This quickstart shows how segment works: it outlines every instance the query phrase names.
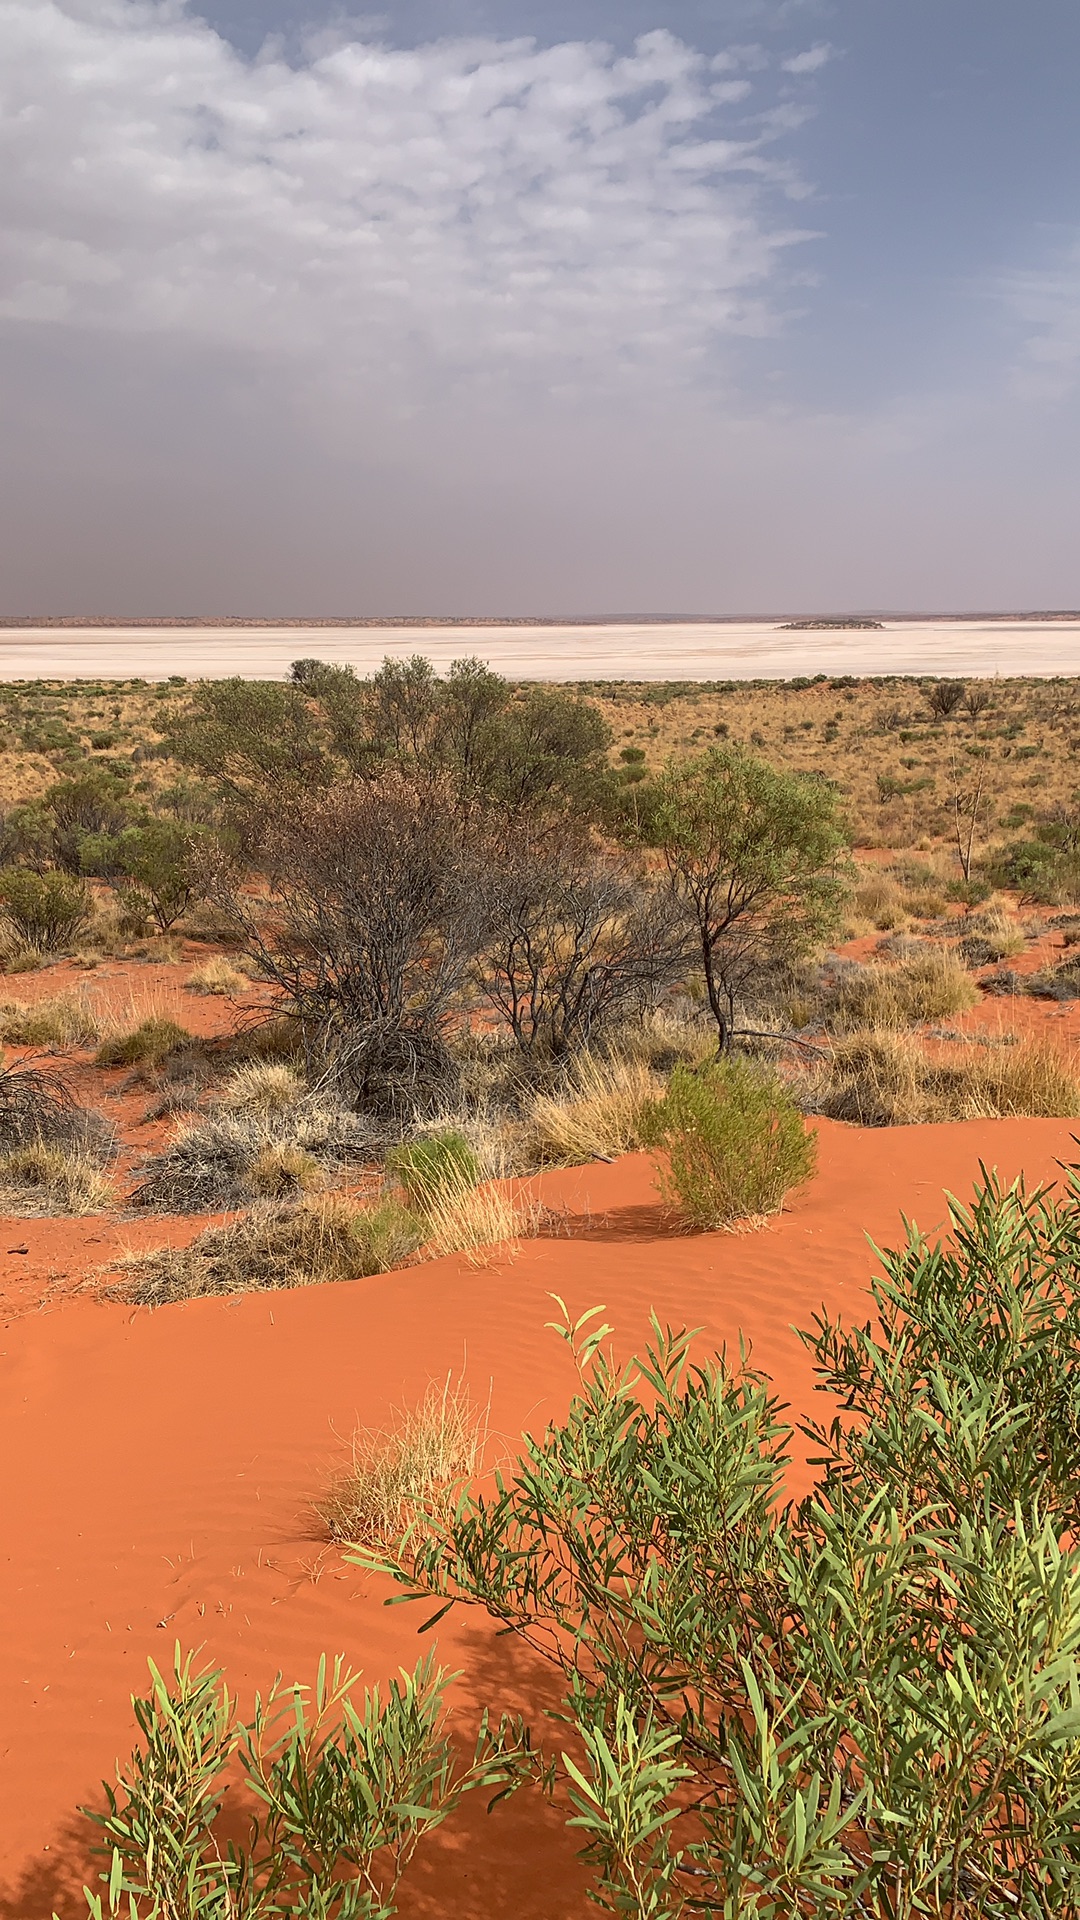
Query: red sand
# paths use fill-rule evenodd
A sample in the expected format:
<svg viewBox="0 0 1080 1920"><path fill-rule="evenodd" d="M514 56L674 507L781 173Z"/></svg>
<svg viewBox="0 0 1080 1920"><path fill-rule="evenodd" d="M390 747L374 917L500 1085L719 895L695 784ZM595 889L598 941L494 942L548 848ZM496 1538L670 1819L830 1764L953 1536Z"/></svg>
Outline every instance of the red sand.
<svg viewBox="0 0 1080 1920"><path fill-rule="evenodd" d="M274 1677L311 1678L319 1651L342 1651L373 1680L418 1657L415 1612L381 1605L382 1596L306 1532L305 1505L356 1423L376 1424L435 1379L464 1368L474 1394L491 1397L493 1427L508 1441L563 1410L573 1382L565 1347L545 1328L552 1290L564 1294L573 1313L602 1302L624 1349L643 1338L648 1312L703 1328L702 1348L751 1336L754 1356L800 1413L811 1411L811 1375L792 1323L805 1325L822 1301L835 1313L862 1312L872 1259L864 1235L895 1244L902 1209L931 1231L943 1220L942 1187L968 1195L981 1158L1007 1176L1048 1177L1075 1152L1070 1121L995 1121L866 1132L822 1122L820 1174L782 1218L747 1236L665 1234L643 1156L545 1178L545 1199L569 1207L574 1236L535 1241L479 1270L456 1257L387 1277L276 1295L189 1303L150 1313L79 1299L55 1311L24 1312L1 1331L5 1574L0 1649L5 1735L0 1814L10 1916L82 1911L78 1887L90 1871L73 1809L132 1745L128 1691L144 1686L146 1655L167 1663L175 1638L221 1661L242 1694ZM559 1818L529 1795L487 1815L472 1805L417 1856L402 1910L415 1919L452 1912L463 1920L562 1920L586 1914L583 1877ZM454 1613L439 1626L440 1657L466 1669L459 1702L536 1703L543 1685L507 1639L495 1640L481 1616ZM5 1267L63 1257L69 1270L96 1262L130 1227L23 1219L0 1229L4 1247L28 1244L31 1255L7 1255ZM155 1221L137 1236L164 1238Z"/></svg>

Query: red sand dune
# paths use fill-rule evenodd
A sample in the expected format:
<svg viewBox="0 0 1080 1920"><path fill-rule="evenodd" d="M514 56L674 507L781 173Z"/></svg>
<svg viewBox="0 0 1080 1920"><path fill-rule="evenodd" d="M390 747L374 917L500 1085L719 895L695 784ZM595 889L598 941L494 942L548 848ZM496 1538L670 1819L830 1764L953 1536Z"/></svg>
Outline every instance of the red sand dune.
<svg viewBox="0 0 1080 1920"><path fill-rule="evenodd" d="M868 1132L822 1123L820 1174L781 1218L750 1234L676 1237L664 1230L643 1156L544 1178L545 1199L569 1208L574 1236L539 1240L476 1270L457 1257L381 1278L268 1296L194 1302L149 1313L83 1299L17 1317L0 1332L4 1558L0 1666L5 1728L0 1816L8 1889L0 1916L79 1912L78 1887L89 1870L74 1809L131 1746L130 1689L143 1687L147 1654L167 1663L175 1640L206 1649L245 1696L274 1677L311 1678L319 1651L342 1651L373 1680L418 1656L414 1610L382 1607L383 1594L309 1536L304 1507L356 1423L376 1424L435 1379L464 1370L475 1395L491 1394L493 1428L508 1441L563 1410L573 1382L565 1346L545 1328L556 1289L574 1312L603 1302L623 1350L642 1339L650 1307L670 1321L702 1326L702 1347L736 1342L740 1328L798 1413L811 1410L811 1372L793 1330L824 1302L832 1312L862 1313L872 1260L865 1233L888 1245L899 1237L901 1209L930 1231L943 1221L942 1187L968 1195L982 1158L1008 1176L1053 1177L1056 1159L1076 1156L1069 1121L1004 1121ZM415 1920L452 1912L466 1920L556 1920L585 1914L584 1879L558 1815L529 1796L493 1813L471 1805L418 1855L402 1909ZM455 1611L438 1629L441 1659L465 1670L458 1703L539 1704L545 1686L507 1639L495 1640L482 1617ZM23 1219L1 1230L6 1243L38 1250L67 1236L69 1265L100 1259L118 1231L100 1220L73 1224ZM138 1235L161 1238L157 1222Z"/></svg>

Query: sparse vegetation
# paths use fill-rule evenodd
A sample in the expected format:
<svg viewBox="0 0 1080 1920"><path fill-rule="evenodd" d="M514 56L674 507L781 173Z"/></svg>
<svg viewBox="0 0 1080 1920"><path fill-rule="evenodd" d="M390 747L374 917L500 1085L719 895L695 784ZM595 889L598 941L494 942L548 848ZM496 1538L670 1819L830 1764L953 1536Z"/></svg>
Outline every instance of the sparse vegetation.
<svg viewBox="0 0 1080 1920"><path fill-rule="evenodd" d="M875 1315L851 1326L822 1317L805 1337L819 1383L842 1412L809 1430L823 1478L799 1504L783 1490L794 1434L767 1377L719 1357L695 1363L688 1335L658 1326L644 1358L617 1367L596 1309L562 1325L581 1382L567 1416L525 1442L524 1459L495 1486L414 1520L396 1546L352 1551L437 1609L457 1599L479 1605L553 1669L574 1741L561 1729L550 1769L563 1777L598 1905L613 1914L864 1914L875 1920L1075 1914L1080 1896L1080 1547L1080 1192L1073 1182L1060 1197L989 1183L968 1212L953 1203L950 1242L930 1247L915 1232L873 1281Z"/></svg>
<svg viewBox="0 0 1080 1920"><path fill-rule="evenodd" d="M649 1109L645 1124L646 1139L664 1152L658 1177L662 1196L694 1230L728 1228L739 1222L780 1211L790 1190L810 1178L816 1163L816 1143L785 1087L772 1075L741 1059L718 1060L694 1072L677 1066L664 1097Z"/></svg>
<svg viewBox="0 0 1080 1920"><path fill-rule="evenodd" d="M595 1158L609 1159L644 1146L643 1125L647 1111L663 1091L661 1079L645 1060L587 1054L576 1061L564 1087L554 1093L536 1095L525 1122L523 1149L529 1164L537 1166L581 1164Z"/></svg>
<svg viewBox="0 0 1080 1920"><path fill-rule="evenodd" d="M390 1425L381 1431L361 1430L354 1435L348 1465L335 1471L327 1487L313 1505L317 1520L328 1538L342 1544L385 1547L397 1542L415 1516L439 1507L449 1513L460 1491L473 1480L480 1468L487 1435L486 1413L474 1405L463 1385L449 1379L440 1385L433 1382L418 1405L396 1411Z"/></svg>
<svg viewBox="0 0 1080 1920"><path fill-rule="evenodd" d="M50 1214L74 1216L101 1212L115 1202L115 1195L101 1168L101 1161L84 1147L68 1146L40 1139L0 1152L0 1212L10 1214Z"/></svg>
<svg viewBox="0 0 1080 1920"><path fill-rule="evenodd" d="M1011 1116L1060 1117L1080 1116L1080 1065L1056 1046L1035 1040L1013 1044L939 1045L930 1053L915 1035L877 1029L843 1037L795 1083L808 1111L870 1127Z"/></svg>
<svg viewBox="0 0 1080 1920"><path fill-rule="evenodd" d="M96 1040L100 1032L100 1021L83 995L68 993L42 998L34 1002L0 1001L0 1038L5 1044L18 1046L66 1048L86 1045Z"/></svg>
<svg viewBox="0 0 1080 1920"><path fill-rule="evenodd" d="M188 985L188 990L200 994L229 997L241 994L247 991L251 983L247 975L223 957L214 956L193 969Z"/></svg>
<svg viewBox="0 0 1080 1920"><path fill-rule="evenodd" d="M155 1212L220 1212L242 1207L257 1198L281 1198L309 1191L373 1156L378 1144L361 1118L327 1101L312 1097L272 1107L253 1103L181 1125L168 1147L143 1163L130 1203Z"/></svg>
<svg viewBox="0 0 1080 1920"><path fill-rule="evenodd" d="M830 1024L843 1031L867 1026L898 1029L945 1018L978 1004L979 993L965 968L953 953L929 947L896 963L846 967L838 977L827 1014Z"/></svg>
<svg viewBox="0 0 1080 1920"><path fill-rule="evenodd" d="M305 1200L295 1206L265 1205L224 1226L205 1230L186 1248L163 1247L130 1258L112 1292L131 1303L156 1306L198 1296L286 1288L374 1276L404 1265L419 1247L423 1233L415 1217L391 1200L367 1209L335 1198Z"/></svg>
<svg viewBox="0 0 1080 1920"><path fill-rule="evenodd" d="M102 1043L96 1055L97 1064L108 1067L133 1066L140 1064L158 1065L169 1056L189 1046L193 1040L190 1032L171 1019L160 1015L150 1015L129 1032L111 1036Z"/></svg>

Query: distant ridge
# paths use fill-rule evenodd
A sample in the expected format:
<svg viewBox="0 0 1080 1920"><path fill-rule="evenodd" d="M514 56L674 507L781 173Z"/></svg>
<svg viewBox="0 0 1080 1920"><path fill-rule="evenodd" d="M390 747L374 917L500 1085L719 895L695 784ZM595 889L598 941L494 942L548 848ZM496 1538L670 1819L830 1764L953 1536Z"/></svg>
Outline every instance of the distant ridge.
<svg viewBox="0 0 1080 1920"><path fill-rule="evenodd" d="M886 620L905 623L978 620L1020 622L1080 621L1080 610L998 611L903 612L874 610L873 614L813 615L770 614L657 616L653 615L477 616L316 616L312 617L198 616L1 616L0 630L133 629L187 630L209 628L286 630L500 628L538 629L564 627L731 625L783 623L784 627L808 629L879 625Z"/></svg>

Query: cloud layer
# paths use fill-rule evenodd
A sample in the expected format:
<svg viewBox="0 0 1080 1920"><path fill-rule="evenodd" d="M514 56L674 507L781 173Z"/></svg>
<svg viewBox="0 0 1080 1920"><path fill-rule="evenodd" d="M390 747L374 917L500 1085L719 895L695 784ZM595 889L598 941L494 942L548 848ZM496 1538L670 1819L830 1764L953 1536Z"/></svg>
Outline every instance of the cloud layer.
<svg viewBox="0 0 1080 1920"><path fill-rule="evenodd" d="M351 39L313 50L297 68L274 56L247 62L203 23L174 5L109 0L4 0L0 216L3 228L1 316L12 321L170 336L329 365L348 378L419 380L431 366L486 376L511 367L529 378L597 378L648 366L676 376L705 361L718 339L770 330L769 287L799 227L788 202L803 190L776 144L801 118L791 103L750 115L752 49L710 60L662 30L645 35L625 57L600 44L456 41L401 52Z"/></svg>

